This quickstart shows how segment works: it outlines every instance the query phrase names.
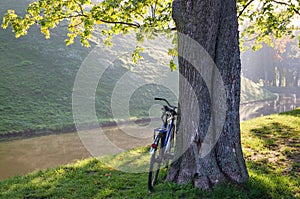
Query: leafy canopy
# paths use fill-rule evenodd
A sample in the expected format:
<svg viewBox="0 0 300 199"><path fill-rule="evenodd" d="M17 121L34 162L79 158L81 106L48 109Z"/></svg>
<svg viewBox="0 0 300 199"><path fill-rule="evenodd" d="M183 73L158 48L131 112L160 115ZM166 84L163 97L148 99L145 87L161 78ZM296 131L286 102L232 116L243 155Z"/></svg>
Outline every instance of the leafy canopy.
<svg viewBox="0 0 300 199"><path fill-rule="evenodd" d="M251 45L253 50L256 50L262 48L262 44L266 43L271 46L273 46L275 42L275 39L282 38L286 36L295 37L297 34L296 30L299 30L300 20L300 0L239 0L237 4L238 8L238 15L241 27L243 27L242 31L240 36L241 44L247 42ZM300 42L300 36L299 34L298 39Z"/></svg>
<svg viewBox="0 0 300 199"><path fill-rule="evenodd" d="M4 28L11 27L17 38L27 34L27 30L36 23L46 38L50 38L50 30L61 24L68 26L66 45L73 44L75 38L79 37L82 44L89 47L89 39L92 37L94 26L100 24L103 40L105 44L110 45L110 40L113 34L126 34L135 30L137 40L139 43L133 56L137 58L141 49L140 45L146 37L152 38L158 34L168 34L177 29L176 28L172 19L172 0L93 0L38 0L29 5L24 16L20 16L13 10L8 10L3 18L2 27ZM273 38L280 38L287 35L294 36L296 33L292 31L299 29L300 5L300 0L238 0L237 4L239 21L242 28L241 35L241 45L249 41L254 50L260 48L263 42L271 44ZM171 49L169 53L175 56L177 50ZM175 64L171 63L174 70Z"/></svg>
<svg viewBox="0 0 300 199"><path fill-rule="evenodd" d="M91 0L40 0L30 4L27 9L25 16L22 17L16 14L14 10L8 10L3 19L2 27L5 28L11 26L17 38L27 34L27 31L32 25L37 24L39 25L42 33L44 33L46 38L50 38L50 33L49 29L57 27L61 23L68 23L68 37L67 44L73 43L75 37L79 36L83 45L89 46L89 42L88 39L91 38L93 27L98 24L106 24L102 30L102 35L109 38L114 34L126 34L133 28L137 33L137 39L141 41L144 35L153 36L159 32L164 32L174 28L174 24L171 18L171 8L172 0L106 0L96 4L91 2Z"/></svg>

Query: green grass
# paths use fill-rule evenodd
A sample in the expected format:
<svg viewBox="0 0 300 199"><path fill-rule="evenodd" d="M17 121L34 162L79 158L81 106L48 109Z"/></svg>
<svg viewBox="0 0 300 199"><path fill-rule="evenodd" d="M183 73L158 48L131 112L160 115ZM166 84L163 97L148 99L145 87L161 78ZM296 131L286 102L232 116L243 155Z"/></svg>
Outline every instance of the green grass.
<svg viewBox="0 0 300 199"><path fill-rule="evenodd" d="M73 124L71 109L71 96L74 78L82 60L87 55L90 50L82 47L78 42L71 47L66 47L64 43L65 35L65 27L53 32L56 36L47 41L39 31L37 27L30 29L28 36L16 39L11 31L0 28L0 110L0 134L22 131L28 131L46 129L60 129ZM23 10L29 1L3 0L0 4L0 19L5 11L10 8L16 9L19 14Z"/></svg>
<svg viewBox="0 0 300 199"><path fill-rule="evenodd" d="M0 182L0 198L211 198L222 199L226 198L255 199L300 198L299 153L300 144L299 140L300 128L300 108L290 112L263 117L258 118L244 122L241 124L243 149L250 176L250 180L245 185L241 186L230 184L221 184L208 191L201 191L192 187L190 184L184 185L178 185L173 183L165 182L161 179L156 187L156 193L150 194L147 189L147 173L132 173L119 171L123 170L129 165L139 171L147 170L148 159L147 155L148 147L137 148L117 155L102 157L97 159L93 158L79 161L73 164L65 165L55 168L42 171L37 171L27 175L7 179ZM166 176L166 170L162 170L161 174ZM107 166L105 162L111 163Z"/></svg>
<svg viewBox="0 0 300 199"><path fill-rule="evenodd" d="M298 109L288 112L262 117L247 121L241 124L242 134L243 151L245 157L251 178L250 182L252 181L261 184L261 188L268 190L268 195L272 198L300 198L300 141L300 107Z"/></svg>

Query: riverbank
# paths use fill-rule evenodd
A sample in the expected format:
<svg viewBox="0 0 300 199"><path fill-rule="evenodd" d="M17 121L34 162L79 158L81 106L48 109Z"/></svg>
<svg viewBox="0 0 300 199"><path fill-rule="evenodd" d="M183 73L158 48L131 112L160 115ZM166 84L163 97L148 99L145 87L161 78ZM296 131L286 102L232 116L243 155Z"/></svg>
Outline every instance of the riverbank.
<svg viewBox="0 0 300 199"><path fill-rule="evenodd" d="M271 98L267 100L257 100L253 102L241 103L240 110L240 115L241 121L243 121L264 115L267 115L280 112L291 110L296 107L300 106L300 98L293 99L285 97L281 97L278 93L275 97L271 96ZM63 126L59 126L40 129L29 129L17 131L8 132L4 133L0 133L0 142L21 139L34 137L55 134L69 133L76 132L76 128L74 124L67 124ZM129 121L118 121L118 124L122 124L125 125L131 122L137 123L137 124L141 125L150 121L150 118L140 118L142 119L137 119ZM102 128L111 127L115 127L117 122L110 120L105 120L107 121L102 120L99 124ZM87 130L92 129L99 128L99 126L85 124ZM161 119L158 118L151 118L156 121Z"/></svg>
<svg viewBox="0 0 300 199"><path fill-rule="evenodd" d="M52 135L57 134L72 133L77 132L76 127L73 123L72 125L68 125L64 127L56 128L50 129L52 128L47 128L39 130L30 130L30 129L19 131L12 132L8 132L4 134L0 134L0 143L2 142L29 138L41 136ZM135 124L142 125L149 123L151 120L150 118L140 118L142 119L138 119L127 121L118 121L118 125L116 121L109 121L103 122L97 126L93 125L85 124L86 128L85 130L90 130L99 128L99 126L102 128L109 128L116 127L119 125L127 125L130 123L134 122ZM159 120L159 118L153 118L151 119L155 121Z"/></svg>
<svg viewBox="0 0 300 199"><path fill-rule="evenodd" d="M142 147L130 150L123 153L98 159L92 158L79 161L75 164L63 165L56 168L41 171L37 171L27 175L14 177L6 180L0 181L0 198L122 198L126 197L131 198L228 198L258 199L280 198L291 199L300 197L300 173L299 160L300 142L299 138L300 130L300 108L295 109L297 110L253 119L241 123L241 131L243 150L248 169L250 175L250 179L244 186L228 185L219 185L210 191L202 191L195 189L190 185L179 185L172 183L166 183L161 179L156 187L156 193L149 195L147 188L147 173L134 173L124 172L124 165L131 166L136 170L141 170L146 171L148 160L143 154L148 154L148 147ZM165 175L167 171L163 170L161 173Z"/></svg>
<svg viewBox="0 0 300 199"><path fill-rule="evenodd" d="M292 94L300 95L300 87L263 87L263 88L268 90L274 93Z"/></svg>

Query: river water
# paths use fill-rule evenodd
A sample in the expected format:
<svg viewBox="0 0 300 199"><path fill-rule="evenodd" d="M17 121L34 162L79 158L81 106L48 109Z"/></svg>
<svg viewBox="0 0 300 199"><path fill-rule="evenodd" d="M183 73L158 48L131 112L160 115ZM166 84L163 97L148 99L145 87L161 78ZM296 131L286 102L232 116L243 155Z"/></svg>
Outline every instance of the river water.
<svg viewBox="0 0 300 199"><path fill-rule="evenodd" d="M277 94L277 98L274 100L272 100L242 104L240 107L240 120L243 121L247 120L261 116L268 115L275 113L278 113L292 110L300 106L300 94L294 94Z"/></svg>
<svg viewBox="0 0 300 199"><path fill-rule="evenodd" d="M0 142L0 180L16 175L25 174L35 170L55 167L62 164L65 164L89 157L90 155L83 145L77 133L67 133L63 134L60 134L44 136L4 142ZM290 110L300 106L300 97L295 94L289 95L279 95L276 100L243 104L240 108L240 116L242 121L261 116ZM151 143L152 139L151 132L148 137L141 139L132 138L128 139L120 129L114 128L107 128L104 133L110 137L116 144L124 149L128 149L140 146L144 146ZM106 148L102 148L103 155L112 153ZM153 130L149 129L149 133Z"/></svg>
<svg viewBox="0 0 300 199"><path fill-rule="evenodd" d="M83 146L79 138L76 133L67 133L65 134L44 136L19 140L4 142L0 142L0 179L12 176L18 174L24 174L32 171L36 169L42 169L54 167L61 164L65 164L71 162L75 159L82 159L90 156L89 154Z"/></svg>
<svg viewBox="0 0 300 199"><path fill-rule="evenodd" d="M60 165L74 162L91 156L80 140L78 133L66 133L62 134L57 134L37 137L4 142L0 142L0 180L16 175L26 174L32 171L37 170L55 167ZM96 129L92 130L88 130L82 133L94 134L97 133L97 134L101 133L109 139L109 141L119 148L126 150L140 146L145 146L151 143L153 129L146 129L147 133L143 132L143 138L139 138L126 135L121 129L109 127L111 128L102 128L102 132ZM103 147L98 154L101 155L113 154L115 150L113 147ZM131 132L137 134L137 127L126 127ZM104 142L103 146L107 144Z"/></svg>

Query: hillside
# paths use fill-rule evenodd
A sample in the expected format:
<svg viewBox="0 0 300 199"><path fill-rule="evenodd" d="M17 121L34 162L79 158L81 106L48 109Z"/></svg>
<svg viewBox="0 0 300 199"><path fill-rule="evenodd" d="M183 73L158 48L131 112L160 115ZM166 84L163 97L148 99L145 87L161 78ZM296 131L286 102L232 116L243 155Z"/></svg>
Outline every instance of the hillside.
<svg viewBox="0 0 300 199"><path fill-rule="evenodd" d="M274 94L267 90L262 88L258 85L252 81L244 77L242 77L241 82L241 88L242 92L241 93L241 104L246 103L263 100L270 99L274 99L276 96Z"/></svg>
<svg viewBox="0 0 300 199"><path fill-rule="evenodd" d="M32 28L27 37L16 39L10 30L6 30L0 29L0 92L0 132L3 133L14 131L19 131L32 129L55 128L72 123L71 105L71 95L74 79L80 63L88 53L89 49L82 47L78 42L70 47L65 47L64 42L65 37L63 28L54 32L55 36L49 40L45 40L43 35L39 32L37 28ZM16 9L16 5L22 6L22 3L27 4L23 1L0 1L0 8L1 18L5 10L11 7Z"/></svg>
<svg viewBox="0 0 300 199"><path fill-rule="evenodd" d="M39 31L37 27L31 29L26 37L15 39L13 34L8 30L0 29L0 125L0 135L15 132L23 132L27 133L32 131L49 130L65 131L74 129L72 109L72 93L77 72L84 64L90 52L95 49L95 45L89 49L82 47L78 41L73 45L66 47L64 43L66 27L61 27L53 31L51 40L45 40L43 35ZM111 48L106 47L98 48L98 52L102 53L93 63L96 69L107 67L100 79L96 91L95 104L96 114L101 124L112 120L111 100L114 90L120 83L121 77L129 71L137 76L142 76L146 83L135 89L129 101L130 113L130 118L142 118L149 117L149 110L153 104L153 97L158 96L167 98L174 103L177 97L169 88L178 83L178 77L168 78L172 83L164 85L157 84L159 78L166 77L169 72L168 65L169 57L165 47L171 45L161 37L159 40L146 42L147 47L143 53L144 59L139 61L138 65L133 65L130 59L131 54L136 42L133 36L124 37L120 36L115 38L117 45ZM270 95L265 92L248 80L242 79L242 102L264 99ZM1 19L5 9L16 9L20 12L27 1L5 0L0 2L0 15ZM126 82L121 84L121 90L127 92L136 86L136 77L129 77ZM115 60L107 61L111 57L117 57ZM91 77L87 77L86 82L91 81Z"/></svg>

